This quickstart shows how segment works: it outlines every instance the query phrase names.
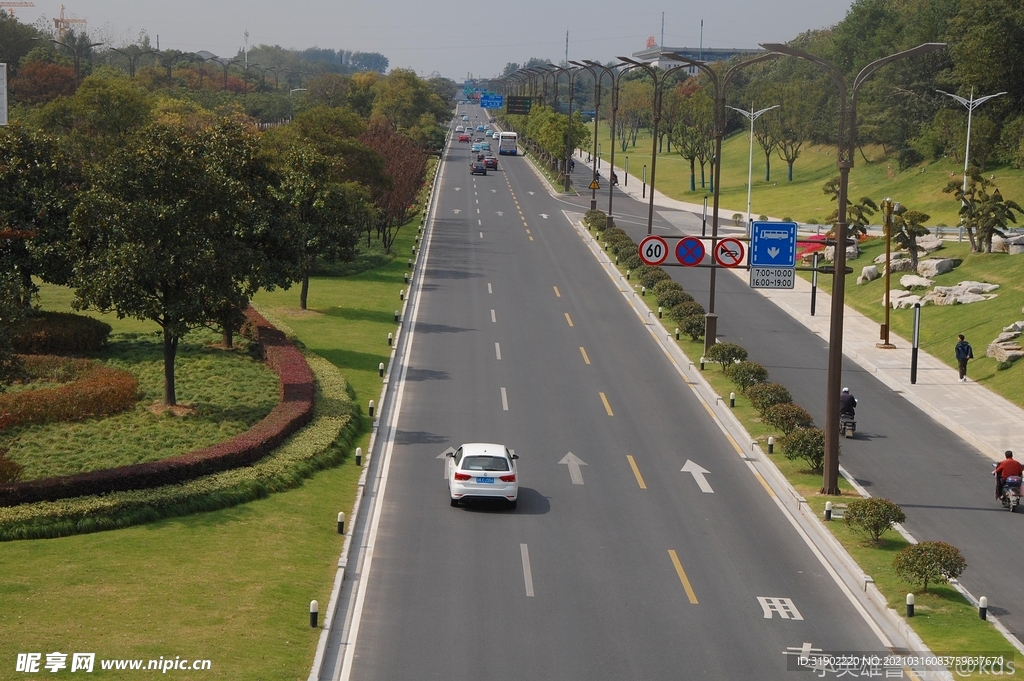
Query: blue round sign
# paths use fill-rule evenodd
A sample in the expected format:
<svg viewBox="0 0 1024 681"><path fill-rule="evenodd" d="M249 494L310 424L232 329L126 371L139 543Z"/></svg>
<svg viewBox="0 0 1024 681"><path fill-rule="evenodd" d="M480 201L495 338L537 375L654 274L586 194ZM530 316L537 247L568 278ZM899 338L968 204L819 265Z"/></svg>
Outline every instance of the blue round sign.
<svg viewBox="0 0 1024 681"><path fill-rule="evenodd" d="M683 266L696 266L705 258L705 248L702 241L698 238L694 237L686 237L677 242L675 253L677 259Z"/></svg>

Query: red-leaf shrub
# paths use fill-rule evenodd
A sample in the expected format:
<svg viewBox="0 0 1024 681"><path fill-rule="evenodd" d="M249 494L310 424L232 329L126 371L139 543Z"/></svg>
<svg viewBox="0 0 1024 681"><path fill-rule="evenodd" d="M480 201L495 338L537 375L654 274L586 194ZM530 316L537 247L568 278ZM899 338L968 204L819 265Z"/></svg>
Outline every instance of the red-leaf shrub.
<svg viewBox="0 0 1024 681"><path fill-rule="evenodd" d="M79 380L54 388L47 388L0 395L0 431L27 424L82 420L88 418L113 414L131 408L137 399L138 381L130 372L96 364L87 369Z"/></svg>
<svg viewBox="0 0 1024 681"><path fill-rule="evenodd" d="M313 373L300 351L253 309L249 308L245 314L257 329L261 354L268 365L279 375L282 401L263 419L246 432L216 445L186 454L157 461L67 476L0 485L0 506L7 506L134 489L149 488L182 482L225 470L253 464L282 444L285 439L312 419L315 387Z"/></svg>

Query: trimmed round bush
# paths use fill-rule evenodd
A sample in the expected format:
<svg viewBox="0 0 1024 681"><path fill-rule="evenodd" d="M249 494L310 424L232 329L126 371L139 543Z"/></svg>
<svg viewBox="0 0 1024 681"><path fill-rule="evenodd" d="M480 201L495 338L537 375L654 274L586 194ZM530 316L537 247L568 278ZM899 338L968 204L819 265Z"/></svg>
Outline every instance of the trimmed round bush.
<svg viewBox="0 0 1024 681"><path fill-rule="evenodd" d="M664 292L668 290L677 290L681 291L684 290L681 284L671 279L667 279L659 282L653 287L653 292L655 296L659 296Z"/></svg>
<svg viewBox="0 0 1024 681"><path fill-rule="evenodd" d="M787 404L792 402L792 396L786 387L777 383L770 383L765 381L760 383L751 385L745 392L751 403L763 417L769 408L779 404Z"/></svg>
<svg viewBox="0 0 1024 681"><path fill-rule="evenodd" d="M668 315L672 320L680 323L688 317L698 315L702 317L705 313L704 307L697 302L692 300L680 303L669 310Z"/></svg>
<svg viewBox="0 0 1024 681"><path fill-rule="evenodd" d="M706 324L705 315L695 314L686 317L679 323L681 332L690 337L691 341L696 341L704 335Z"/></svg>
<svg viewBox="0 0 1024 681"><path fill-rule="evenodd" d="M924 541L919 543L906 546L894 557L893 566L897 576L909 583L922 585L922 590L927 592L929 583L946 583L950 579L958 578L967 567L967 563L961 552L955 547L947 543L938 541Z"/></svg>
<svg viewBox="0 0 1024 681"><path fill-rule="evenodd" d="M626 238L610 244L609 250L621 259L627 258L632 255L638 255L637 246L632 240L627 237Z"/></svg>
<svg viewBox="0 0 1024 681"><path fill-rule="evenodd" d="M656 293L656 298L659 305L667 309L671 309L684 303L693 302L693 297L681 289L667 289L660 293Z"/></svg>
<svg viewBox="0 0 1024 681"><path fill-rule="evenodd" d="M634 271L643 264L642 261L637 253L633 253L620 260L620 265L632 271Z"/></svg>
<svg viewBox="0 0 1024 681"><path fill-rule="evenodd" d="M597 210L588 210L584 216L583 221L587 228L592 230L595 229L600 230L604 229L607 223L607 216L603 211Z"/></svg>
<svg viewBox="0 0 1024 681"><path fill-rule="evenodd" d="M740 388L741 392L746 393L747 389L756 384L766 383L768 376L768 370L758 363L749 361L743 361L725 367L725 374Z"/></svg>
<svg viewBox="0 0 1024 681"><path fill-rule="evenodd" d="M720 342L715 344L711 347L706 355L706 359L720 364L723 368L734 363L746 360L748 355L746 350L737 344Z"/></svg>
<svg viewBox="0 0 1024 681"><path fill-rule="evenodd" d="M866 498L850 502L844 516L844 523L855 531L865 536L875 543L879 542L881 535L893 528L894 523L905 523L906 517L900 506L885 498Z"/></svg>
<svg viewBox="0 0 1024 681"><path fill-rule="evenodd" d="M670 278L668 274L664 270L659 267L649 269L641 275L640 283L650 290L654 285L663 280Z"/></svg>
<svg viewBox="0 0 1024 681"><path fill-rule="evenodd" d="M87 316L61 312L41 312L28 317L15 328L11 341L14 352L24 354L59 354L81 355L96 352L104 346L112 330L110 325Z"/></svg>
<svg viewBox="0 0 1024 681"><path fill-rule="evenodd" d="M778 430L787 435L800 428L810 428L813 424L813 418L806 410L798 405L790 403L780 403L768 407L763 414L762 421L767 425Z"/></svg>
<svg viewBox="0 0 1024 681"><path fill-rule="evenodd" d="M813 473L822 473L825 448L824 430L813 428L799 428L780 438L779 443L787 459L792 460L802 460L807 463Z"/></svg>

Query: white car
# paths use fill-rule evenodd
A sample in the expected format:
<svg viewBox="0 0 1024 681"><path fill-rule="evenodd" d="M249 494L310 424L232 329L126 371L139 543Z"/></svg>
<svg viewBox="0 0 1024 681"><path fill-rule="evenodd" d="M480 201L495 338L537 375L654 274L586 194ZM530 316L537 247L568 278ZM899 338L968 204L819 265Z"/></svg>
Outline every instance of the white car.
<svg viewBox="0 0 1024 681"><path fill-rule="evenodd" d="M505 499L511 508L516 508L518 496L518 476L516 460L518 456L509 451L504 445L489 443L468 443L460 446L456 452L448 452L448 483L451 506L458 506L461 501L468 499Z"/></svg>
<svg viewBox="0 0 1024 681"><path fill-rule="evenodd" d="M465 128L461 125L457 125L455 129L455 132L464 132Z"/></svg>

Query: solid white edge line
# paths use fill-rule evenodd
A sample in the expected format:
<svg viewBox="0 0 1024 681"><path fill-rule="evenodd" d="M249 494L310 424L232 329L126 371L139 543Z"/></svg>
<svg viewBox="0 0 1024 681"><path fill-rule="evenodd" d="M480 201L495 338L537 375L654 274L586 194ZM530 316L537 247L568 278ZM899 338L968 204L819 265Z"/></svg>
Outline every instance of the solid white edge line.
<svg viewBox="0 0 1024 681"><path fill-rule="evenodd" d="M528 545L524 543L520 544L521 553L526 594L527 597L535 597L532 577L532 571L529 556Z"/></svg>
<svg viewBox="0 0 1024 681"><path fill-rule="evenodd" d="M359 583L347 640L343 640L340 645L344 648L340 673L338 675L339 681L350 681L363 608L371 572L373 557L377 534L381 517L394 445L398 419L400 415L408 369L407 356L401 359L401 369L385 442L378 485L374 492L373 513L369 529L365 538L364 556L359 572ZM414 338L416 322L418 317L422 288L417 287L414 295L408 335L405 348L411 348ZM432 230L428 230L421 248L422 262L421 267L425 270L432 238ZM432 207L431 224L435 218L438 201L436 196ZM442 163L438 185L442 182L446 164Z"/></svg>

